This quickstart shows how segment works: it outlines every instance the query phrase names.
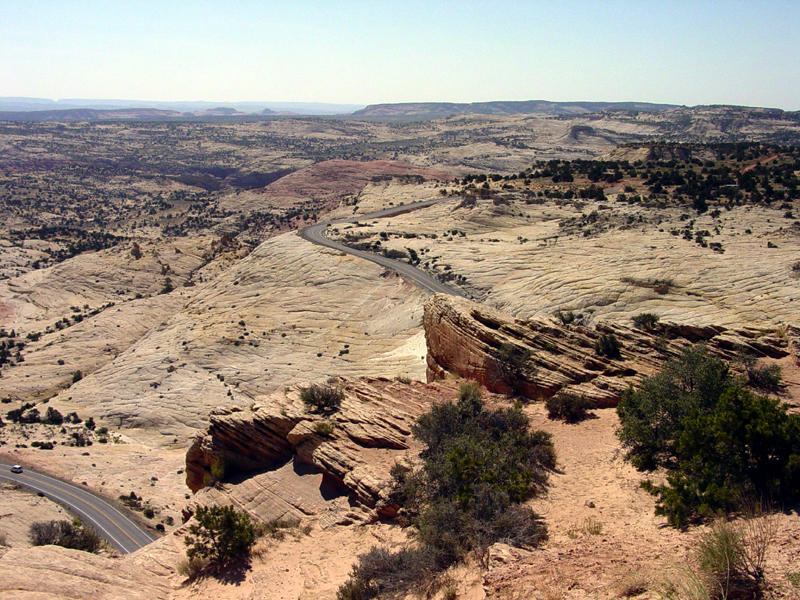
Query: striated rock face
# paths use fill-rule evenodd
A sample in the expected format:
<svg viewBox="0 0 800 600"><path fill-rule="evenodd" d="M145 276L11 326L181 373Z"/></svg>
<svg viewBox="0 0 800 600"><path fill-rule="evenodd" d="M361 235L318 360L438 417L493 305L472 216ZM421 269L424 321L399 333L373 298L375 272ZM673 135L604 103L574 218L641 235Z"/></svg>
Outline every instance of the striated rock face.
<svg viewBox="0 0 800 600"><path fill-rule="evenodd" d="M43 600L68 598L78 600L118 599L123 600L149 600L166 599L172 596L169 582L162 572L153 571L148 565L136 564L133 558L112 558L54 546L10 549L0 557L0 566L4 574L0 579L0 595L4 598Z"/></svg>
<svg viewBox="0 0 800 600"><path fill-rule="evenodd" d="M270 396L265 403L252 405L249 410L236 407L221 408L212 412L208 429L195 439L186 456L186 483L195 492L214 481L212 473L224 465L226 473L270 470L291 459L297 464L313 465L321 473L324 482L348 493L352 503L369 509L374 514L392 514L396 509L387 501L389 470L414 443L411 437L411 425L418 416L427 410L434 399L454 397L454 385L405 384L383 378L350 379L338 378L333 382L346 392L340 410L328 416L309 413L300 401L298 387ZM319 424L326 421L334 426L330 434L319 429Z"/></svg>
<svg viewBox="0 0 800 600"><path fill-rule="evenodd" d="M425 305L424 321L427 343L427 376L429 382L444 378L448 372L477 381L493 392L506 393L511 391L497 358L498 350L505 344L511 344L521 353L527 352L531 354L519 373L519 393L531 399L545 399L562 390L584 395L600 407L616 406L625 389L659 370L664 361L677 355L690 343L705 342L711 352L729 360L742 350L759 357L781 358L793 354L797 360L799 330L790 326L783 337L755 329L729 330L723 327L697 326L663 323L648 332L615 324L601 323L594 327L564 326L542 319L525 320L517 319L492 308L460 298L438 294L428 299ZM596 342L603 334L615 336L621 345L619 359L611 359L600 355L593 349Z"/></svg>

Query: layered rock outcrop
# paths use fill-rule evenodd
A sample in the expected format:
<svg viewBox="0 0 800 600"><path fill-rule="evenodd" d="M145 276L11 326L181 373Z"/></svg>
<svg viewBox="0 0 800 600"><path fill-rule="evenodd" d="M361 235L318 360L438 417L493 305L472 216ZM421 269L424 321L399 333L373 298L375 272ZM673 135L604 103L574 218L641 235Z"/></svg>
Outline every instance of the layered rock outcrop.
<svg viewBox="0 0 800 600"><path fill-rule="evenodd" d="M455 388L452 384L442 385L406 384L383 378L358 379L338 378L332 383L344 391L345 396L339 410L328 416L308 412L300 400L298 387L271 395L261 404L254 404L248 410L236 407L221 408L212 412L208 429L195 439L186 456L186 484L196 492L213 481L223 469L228 476L234 472L257 472L275 468L291 459L297 464L314 465L321 473L325 482L349 493L351 503L364 507L374 515L391 515L395 509L388 500L389 469L415 444L410 433L414 419L427 410L434 399L454 397Z"/></svg>
<svg viewBox="0 0 800 600"><path fill-rule="evenodd" d="M783 358L793 353L796 361L800 330L789 325L780 337L773 332L754 329L731 330L724 327L682 325L673 323L659 323L649 332L617 324L603 323L594 326L562 325L543 319L516 319L495 309L461 298L436 294L425 303L424 324L427 343L427 377L429 382L442 379L450 372L477 381L491 391L505 393L511 392L508 375L498 357L501 348L509 344L516 355L529 357L515 375L517 392L531 399L545 399L561 391L577 393L590 399L599 407L616 406L625 389L658 370L664 361L678 355L683 348L692 343L704 342L711 352L731 361L742 350L757 357ZM595 345L602 335L613 335L620 343L619 357L608 358L595 351Z"/></svg>

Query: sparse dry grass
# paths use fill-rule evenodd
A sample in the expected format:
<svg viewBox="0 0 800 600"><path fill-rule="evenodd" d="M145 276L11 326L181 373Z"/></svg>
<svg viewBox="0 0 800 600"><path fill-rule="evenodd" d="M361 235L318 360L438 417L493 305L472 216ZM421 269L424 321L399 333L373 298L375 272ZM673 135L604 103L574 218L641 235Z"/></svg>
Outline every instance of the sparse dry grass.
<svg viewBox="0 0 800 600"><path fill-rule="evenodd" d="M589 516L580 521L573 523L567 531L567 534L570 539L576 539L581 535L600 535L603 530L603 524L599 520L592 516Z"/></svg>
<svg viewBox="0 0 800 600"><path fill-rule="evenodd" d="M185 558L179 561L176 568L178 573L179 574L188 578L193 579L200 575L210 562L208 558L196 556L191 558Z"/></svg>

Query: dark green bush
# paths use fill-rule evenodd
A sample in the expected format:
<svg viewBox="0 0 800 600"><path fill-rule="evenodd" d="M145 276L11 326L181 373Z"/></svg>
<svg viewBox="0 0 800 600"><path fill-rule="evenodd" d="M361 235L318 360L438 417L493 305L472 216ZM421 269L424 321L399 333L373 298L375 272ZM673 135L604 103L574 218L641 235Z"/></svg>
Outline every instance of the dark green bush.
<svg viewBox="0 0 800 600"><path fill-rule="evenodd" d="M656 513L667 517L671 525L680 526L695 518L710 518L719 511L728 512L735 511L743 497L771 497L774 501L792 503L800 499L800 416L788 414L787 407L774 400L755 395L729 376L727 367L723 362L708 355L702 347L687 349L680 358L670 362L661 373L644 381L641 390L626 392L618 408L621 426L618 435L638 467L665 466L668 470L667 483L659 486L646 483L645 488L658 497Z"/></svg>
<svg viewBox="0 0 800 600"><path fill-rule="evenodd" d="M64 419L60 412L52 407L49 407L46 412L43 421L45 424L60 425L62 424Z"/></svg>
<svg viewBox="0 0 800 600"><path fill-rule="evenodd" d="M782 370L779 364L766 364L758 362L754 356L746 354L741 357L741 361L745 369L749 384L754 388L766 391L777 391L781 380Z"/></svg>
<svg viewBox="0 0 800 600"><path fill-rule="evenodd" d="M394 553L376 549L361 557L348 582L340 588L338 598L345 600L373 598L378 594L399 596L428 581L436 574L474 551L481 552L499 540L517 546L535 546L547 539L547 531L539 516L521 503L544 491L547 485L549 471L555 468L555 455L549 434L530 430L529 420L519 406L489 410L482 403L478 387L466 383L462 388L458 402L434 404L431 410L419 418L412 429L414 436L423 443L422 464L417 470L399 464L391 471L396 483L391 499L402 504L410 521L417 527L417 547Z"/></svg>
<svg viewBox="0 0 800 600"><path fill-rule="evenodd" d="M647 331L651 331L659 321L660 317L653 313L642 313L632 317L632 321L635 327Z"/></svg>
<svg viewBox="0 0 800 600"><path fill-rule="evenodd" d="M559 310L554 313L555 317L559 320L562 325L567 325L571 324L575 321L576 317L574 311L565 311Z"/></svg>
<svg viewBox="0 0 800 600"><path fill-rule="evenodd" d="M28 537L33 546L54 545L90 552L97 552L103 545L103 540L97 535L93 529L85 525L79 520L70 521L66 520L51 520L53 521L33 522L29 528Z"/></svg>
<svg viewBox="0 0 800 600"><path fill-rule="evenodd" d="M39 409L35 408L31 408L20 417L19 422L22 423L39 423L41 420Z"/></svg>
<svg viewBox="0 0 800 600"><path fill-rule="evenodd" d="M625 392L617 408L621 424L618 436L635 465L640 468L653 468L673 462L675 453L675 444L682 428L682 422L689 415L697 411L707 411L714 405L724 390L732 384L729 368L722 360L709 356L703 345L686 348L680 357L667 362L661 372L644 380L638 390L631 388Z"/></svg>
<svg viewBox="0 0 800 600"><path fill-rule="evenodd" d="M550 419L562 420L568 423L576 423L585 420L589 415L588 411L595 408L594 403L582 396L570 393L559 393L545 400L545 405Z"/></svg>
<svg viewBox="0 0 800 600"><path fill-rule="evenodd" d="M340 406L344 398L344 392L340 389L329 385L319 384L312 384L311 386L300 389L300 397L307 410L314 412L327 413L335 412Z"/></svg>
<svg viewBox="0 0 800 600"><path fill-rule="evenodd" d="M621 345L614 334L602 334L599 339L595 343L594 348L597 353L608 358L620 358L620 353Z"/></svg>
<svg viewBox="0 0 800 600"><path fill-rule="evenodd" d="M233 506L215 506L207 507L199 506L194 514L197 523L190 525L184 542L189 548L186 555L190 559L197 557L209 558L213 563L222 564L248 557L250 551L256 540L255 529L248 514L235 510Z"/></svg>
<svg viewBox="0 0 800 600"><path fill-rule="evenodd" d="M507 392L516 397L523 391L523 387L527 377L531 375L529 363L532 352L528 349L511 343L503 343L497 350L494 357L493 378L496 384L500 384L502 391Z"/></svg>

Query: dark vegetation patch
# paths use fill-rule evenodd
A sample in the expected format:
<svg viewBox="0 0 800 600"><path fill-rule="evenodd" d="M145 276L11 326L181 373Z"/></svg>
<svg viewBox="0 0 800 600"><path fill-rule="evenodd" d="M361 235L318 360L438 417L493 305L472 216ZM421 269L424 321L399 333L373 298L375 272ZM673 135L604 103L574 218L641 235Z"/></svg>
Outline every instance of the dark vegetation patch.
<svg viewBox="0 0 800 600"><path fill-rule="evenodd" d="M480 388L473 383L462 386L457 403L436 403L430 411L419 418L413 428L413 434L424 446L420 465L398 465L391 471L396 483L391 498L403 507L402 520L415 527L415 544L396 553L376 547L360 557L348 581L339 590L337 596L340 600L362 600L379 596L400 597L412 591L431 587L436 575L473 552L483 553L491 544L501 540L512 545L534 547L547 539L547 529L539 516L522 503L546 490L548 472L555 468L556 458L549 434L530 430L530 422L518 405L510 408L487 409L481 399Z"/></svg>
<svg viewBox="0 0 800 600"><path fill-rule="evenodd" d="M667 482L659 486L645 480L643 487L658 497L656 513L667 517L671 525L680 526L694 520L711 518L719 512L730 513L740 508L743 498L770 498L773 502L791 504L800 500L800 416L788 413L788 407L776 399L757 395L745 387L746 380L734 377L725 361L710 355L701 344L686 349L681 356L668 362L660 373L644 380L640 389L626 391L618 407L620 422L619 437L634 465L641 469L664 468L667 473Z"/></svg>
<svg viewBox="0 0 800 600"><path fill-rule="evenodd" d="M561 392L549 398L545 402L545 408L547 409L549 418L555 420L562 420L568 423L577 423L587 419L590 415L589 411L595 408L594 403L583 396L577 394L565 392Z"/></svg>

